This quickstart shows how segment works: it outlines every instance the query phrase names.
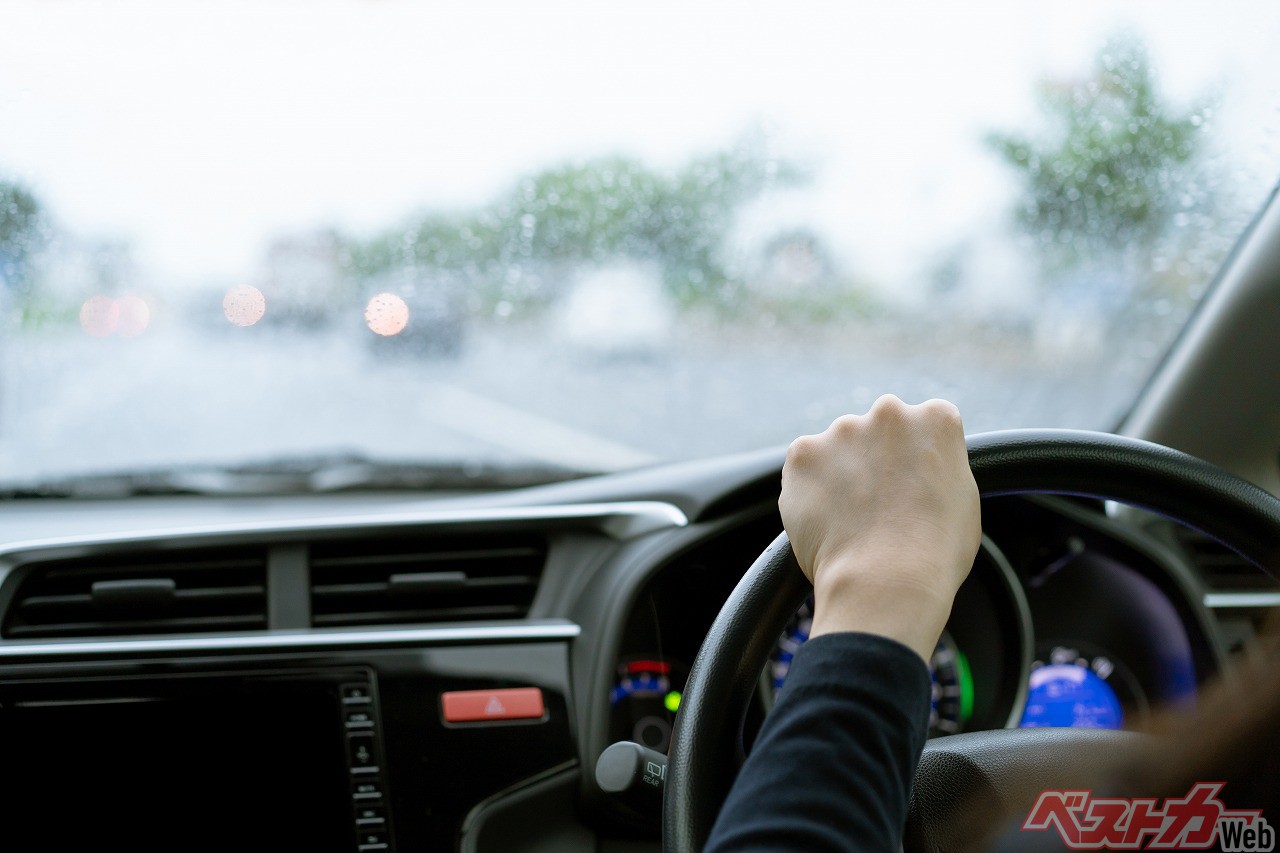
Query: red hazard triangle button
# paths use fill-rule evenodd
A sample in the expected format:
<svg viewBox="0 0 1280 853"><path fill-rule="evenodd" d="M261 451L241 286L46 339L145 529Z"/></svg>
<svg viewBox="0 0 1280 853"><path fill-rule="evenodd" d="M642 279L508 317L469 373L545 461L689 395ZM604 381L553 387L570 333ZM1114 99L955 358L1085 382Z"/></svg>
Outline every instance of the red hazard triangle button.
<svg viewBox="0 0 1280 853"><path fill-rule="evenodd" d="M541 719L546 713L542 692L539 688L515 688L508 689L448 692L441 694L441 713L443 721L451 723L504 720Z"/></svg>

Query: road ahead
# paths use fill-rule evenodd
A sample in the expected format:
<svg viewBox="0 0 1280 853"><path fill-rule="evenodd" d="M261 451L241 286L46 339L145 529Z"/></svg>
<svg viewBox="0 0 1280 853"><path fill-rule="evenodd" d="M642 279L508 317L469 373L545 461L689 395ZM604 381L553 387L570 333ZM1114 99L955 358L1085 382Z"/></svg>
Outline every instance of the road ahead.
<svg viewBox="0 0 1280 853"><path fill-rule="evenodd" d="M274 329L151 330L137 339L93 339L79 331L16 334L0 344L0 480L28 480L57 475L147 469L175 465L259 462L281 457L352 452L390 460L476 460L556 463L579 469L606 470L784 444L797 434L819 430L841 413L864 410L880 392L892 391L910 400L942 395L960 403L969 432L1019 426L1108 427L1119 417L1141 378L1104 366L1046 365L998 348L891 347L829 335L822 341L778 334L761 340L691 331L648 353L610 354L569 349L544 329L495 327L474 330L457 359L431 359L379 352L360 334L282 332Z"/></svg>

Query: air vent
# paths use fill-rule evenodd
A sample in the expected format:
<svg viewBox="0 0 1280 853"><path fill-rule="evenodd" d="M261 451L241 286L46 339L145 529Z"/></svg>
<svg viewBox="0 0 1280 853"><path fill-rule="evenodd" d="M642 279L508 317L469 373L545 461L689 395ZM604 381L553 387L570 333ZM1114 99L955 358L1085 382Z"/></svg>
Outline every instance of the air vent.
<svg viewBox="0 0 1280 853"><path fill-rule="evenodd" d="M1195 530L1178 525L1174 527L1175 537L1198 571L1207 589L1213 592L1272 592L1280 589L1280 584L1237 554L1206 535Z"/></svg>
<svg viewBox="0 0 1280 853"><path fill-rule="evenodd" d="M8 638L81 637L112 635L203 632L266 628L265 549L208 550L156 554L81 558L40 563L30 567L16 591L5 620L3 635Z"/></svg>
<svg viewBox="0 0 1280 853"><path fill-rule="evenodd" d="M364 540L335 543L314 543L311 549L312 623L318 627L402 623L419 623L522 618L528 613L545 561L545 542L528 538L469 538L461 539Z"/></svg>

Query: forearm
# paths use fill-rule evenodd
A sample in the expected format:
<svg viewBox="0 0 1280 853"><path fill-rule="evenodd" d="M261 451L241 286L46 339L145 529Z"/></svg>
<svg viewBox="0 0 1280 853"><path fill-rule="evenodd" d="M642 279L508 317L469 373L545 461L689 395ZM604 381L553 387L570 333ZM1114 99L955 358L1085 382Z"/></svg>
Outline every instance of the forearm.
<svg viewBox="0 0 1280 853"><path fill-rule="evenodd" d="M777 703L771 711L715 825L706 850L833 851L897 850L905 821L910 785L927 734L931 692L930 675L919 655L896 641L864 633L831 633L807 642L798 652Z"/></svg>

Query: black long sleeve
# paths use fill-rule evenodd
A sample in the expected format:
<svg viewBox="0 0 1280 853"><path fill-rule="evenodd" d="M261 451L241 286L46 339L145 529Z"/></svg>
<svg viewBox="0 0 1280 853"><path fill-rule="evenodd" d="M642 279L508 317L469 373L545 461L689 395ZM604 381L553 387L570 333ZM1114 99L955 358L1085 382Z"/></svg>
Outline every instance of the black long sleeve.
<svg viewBox="0 0 1280 853"><path fill-rule="evenodd" d="M895 851L900 848L911 782L927 736L931 697L931 678L923 660L906 646L883 637L861 633L826 634L806 642L795 655L787 679L713 828L706 851Z"/></svg>

